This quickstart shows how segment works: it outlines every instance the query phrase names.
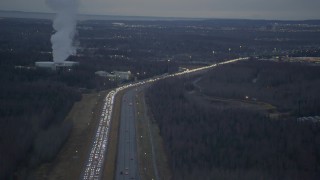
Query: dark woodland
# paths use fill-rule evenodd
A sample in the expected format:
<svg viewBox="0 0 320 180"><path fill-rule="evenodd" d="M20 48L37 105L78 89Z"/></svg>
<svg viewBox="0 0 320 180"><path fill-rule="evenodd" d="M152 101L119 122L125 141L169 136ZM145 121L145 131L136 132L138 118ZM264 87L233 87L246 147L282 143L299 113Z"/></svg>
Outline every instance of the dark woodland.
<svg viewBox="0 0 320 180"><path fill-rule="evenodd" d="M199 83L202 88L202 96L242 99L246 96L254 96L258 99L279 105L280 111L290 111L290 115L276 119L269 118L267 114L251 108L226 105L225 103L213 101L209 104L201 101L196 96L192 95L196 90L192 83L195 78L187 77L178 79L169 79L158 82L151 87L147 94L147 101L155 121L160 126L160 134L164 139L165 147L173 174L173 179L241 179L245 180L252 179L292 180L309 179L315 180L320 178L320 123L297 121L298 112L294 102L301 98L294 93L300 93L304 100L301 114L308 115L320 114L319 97L319 66L315 67L298 64L278 64L271 62L248 61L230 65L221 66L207 73ZM258 76L256 83L251 82Z"/></svg>

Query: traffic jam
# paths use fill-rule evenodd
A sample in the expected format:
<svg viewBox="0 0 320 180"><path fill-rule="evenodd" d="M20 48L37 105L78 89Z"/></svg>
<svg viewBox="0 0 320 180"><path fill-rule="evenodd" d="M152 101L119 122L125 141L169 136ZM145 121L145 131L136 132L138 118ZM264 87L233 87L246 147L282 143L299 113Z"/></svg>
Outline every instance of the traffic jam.
<svg viewBox="0 0 320 180"><path fill-rule="evenodd" d="M82 179L86 180L91 179L100 179L101 174L105 157L105 154L108 142L108 135L110 127L110 124L113 106L114 100L114 96L116 92L117 91L112 91L107 94L100 118L98 127L94 139L87 163L85 169L84 174Z"/></svg>

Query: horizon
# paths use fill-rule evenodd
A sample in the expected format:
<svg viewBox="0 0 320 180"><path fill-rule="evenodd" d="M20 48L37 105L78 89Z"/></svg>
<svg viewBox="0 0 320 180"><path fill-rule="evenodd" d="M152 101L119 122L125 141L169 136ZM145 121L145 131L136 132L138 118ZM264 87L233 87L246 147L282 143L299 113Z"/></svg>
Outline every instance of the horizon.
<svg viewBox="0 0 320 180"><path fill-rule="evenodd" d="M320 21L320 18L316 19L284 19L278 19L256 18L245 18L229 17L231 18L225 17L183 17L175 16L177 17L171 16L159 16L137 15L125 15L103 14L99 14L81 13L76 14L78 15L80 19L82 18L91 20L91 18L89 17L102 17L102 18L96 20L102 20L104 16L105 17L112 17L116 18L119 17L121 21L124 18L129 18L129 20L149 20L147 19L154 20L234 20L265 21L316 21ZM0 18L26 18L26 19L31 18L36 19L34 18L45 19L52 19L53 17L56 13L54 12L29 11L15 10L0 10ZM45 17L41 16L37 17L24 17L26 16L21 17L17 14L11 14L5 15L2 13L14 13L35 14L33 15L39 14L48 15L52 15L52 17ZM92 21L96 19L92 18ZM111 19L114 20L118 20L116 19ZM83 16L85 17L80 17Z"/></svg>
<svg viewBox="0 0 320 180"><path fill-rule="evenodd" d="M89 2L84 0L69 0L75 5L75 9L78 14L98 16L114 16L137 17L150 17L173 18L212 19L238 19L261 20L280 20L288 21L311 20L316 20L320 19L319 6L320 8L320 1L316 0L309 0L305 1L299 0L284 0L280 1L276 0L244 0L240 1L236 0L200 0L196 1L190 0L164 0L160 1L140 0L121 0L117 1L93 0ZM0 10L7 11L15 11L35 13L55 13L56 9L51 9L48 5L52 0L29 0L27 4L21 0L4 0L0 2ZM59 0L53 0L59 2ZM61 1L65 3L66 1Z"/></svg>

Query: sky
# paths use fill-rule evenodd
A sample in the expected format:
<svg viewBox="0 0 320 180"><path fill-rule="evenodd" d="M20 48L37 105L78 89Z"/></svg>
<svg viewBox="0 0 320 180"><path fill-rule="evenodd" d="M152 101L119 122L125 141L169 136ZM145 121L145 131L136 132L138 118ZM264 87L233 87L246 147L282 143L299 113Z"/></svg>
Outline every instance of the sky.
<svg viewBox="0 0 320 180"><path fill-rule="evenodd" d="M320 19L320 0L80 0L79 13L84 14L112 15L135 16L177 17L216 18L257 19L295 20L316 19ZM52 12L47 6L44 0L0 0L0 10L8 10L34 12Z"/></svg>

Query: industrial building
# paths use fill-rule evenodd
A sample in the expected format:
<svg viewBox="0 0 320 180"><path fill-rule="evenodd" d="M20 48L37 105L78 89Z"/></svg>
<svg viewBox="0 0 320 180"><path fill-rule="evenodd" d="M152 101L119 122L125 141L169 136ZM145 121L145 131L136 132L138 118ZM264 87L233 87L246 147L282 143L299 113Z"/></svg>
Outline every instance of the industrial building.
<svg viewBox="0 0 320 180"><path fill-rule="evenodd" d="M113 71L112 74L114 74L118 79L129 80L131 76L131 72L129 71Z"/></svg>
<svg viewBox="0 0 320 180"><path fill-rule="evenodd" d="M98 71L96 72L95 73L95 74L102 77L106 77L113 81L119 81L128 80L130 79L132 75L130 71L114 71L110 73L109 73L105 71Z"/></svg>
<svg viewBox="0 0 320 180"><path fill-rule="evenodd" d="M77 65L79 64L78 62L70 61L58 62L60 63L48 61L47 62L43 61L45 62L35 62L35 66L38 68L50 69L55 71L56 70L62 70L67 69L67 70L72 68L72 67Z"/></svg>

